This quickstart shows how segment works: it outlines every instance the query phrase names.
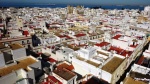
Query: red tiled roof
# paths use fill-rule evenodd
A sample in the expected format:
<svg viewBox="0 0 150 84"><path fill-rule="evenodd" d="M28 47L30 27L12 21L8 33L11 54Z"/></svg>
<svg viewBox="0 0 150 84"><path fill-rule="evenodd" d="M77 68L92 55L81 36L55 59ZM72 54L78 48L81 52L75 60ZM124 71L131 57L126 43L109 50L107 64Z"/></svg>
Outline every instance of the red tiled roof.
<svg viewBox="0 0 150 84"><path fill-rule="evenodd" d="M63 38L72 39L70 36L66 35L61 35L57 37Z"/></svg>
<svg viewBox="0 0 150 84"><path fill-rule="evenodd" d="M53 62L51 63L56 62L57 62L55 59L51 58L49 58L49 62Z"/></svg>
<svg viewBox="0 0 150 84"><path fill-rule="evenodd" d="M144 59L144 56L141 56L137 63L138 64L140 65L140 63L141 65Z"/></svg>
<svg viewBox="0 0 150 84"><path fill-rule="evenodd" d="M70 65L67 69L71 71L75 68L74 67L73 65Z"/></svg>
<svg viewBox="0 0 150 84"><path fill-rule="evenodd" d="M106 42L103 42L95 44L97 46L101 47L109 45L111 43Z"/></svg>
<svg viewBox="0 0 150 84"><path fill-rule="evenodd" d="M118 47L111 46L109 50L109 51L113 50L117 52L118 53L119 53L124 49L122 49Z"/></svg>
<svg viewBox="0 0 150 84"><path fill-rule="evenodd" d="M85 34L76 34L75 36L77 37L81 37L87 35Z"/></svg>
<svg viewBox="0 0 150 84"><path fill-rule="evenodd" d="M130 47L136 48L138 45L138 44L134 45L130 45Z"/></svg>
<svg viewBox="0 0 150 84"><path fill-rule="evenodd" d="M43 84L57 84L55 83L59 84L61 84L63 83L58 80L53 76L48 76L47 81L42 83Z"/></svg>
<svg viewBox="0 0 150 84"><path fill-rule="evenodd" d="M113 50L117 52L115 53L122 55L122 56L126 56L128 54L129 57L132 53L131 51L127 51L123 49L117 47L111 46L109 50L109 51Z"/></svg>
<svg viewBox="0 0 150 84"><path fill-rule="evenodd" d="M58 37L63 38L67 37L64 35L59 35Z"/></svg>
<svg viewBox="0 0 150 84"><path fill-rule="evenodd" d="M67 40L68 39L72 39L70 36L66 35Z"/></svg>
<svg viewBox="0 0 150 84"><path fill-rule="evenodd" d="M23 31L23 35L27 35L25 36L29 35L29 32L28 31Z"/></svg>
<svg viewBox="0 0 150 84"><path fill-rule="evenodd" d="M63 63L57 66L57 67L59 70L65 68L71 71L75 68L74 67L73 65L69 65L65 63Z"/></svg>
<svg viewBox="0 0 150 84"><path fill-rule="evenodd" d="M70 71L65 68L61 69L54 69L56 70L52 71L60 77L68 81L69 80L73 78L73 77L77 75L73 72L71 71Z"/></svg>
<svg viewBox="0 0 150 84"><path fill-rule="evenodd" d="M117 39L121 37L123 35L117 35L113 37L113 39Z"/></svg>

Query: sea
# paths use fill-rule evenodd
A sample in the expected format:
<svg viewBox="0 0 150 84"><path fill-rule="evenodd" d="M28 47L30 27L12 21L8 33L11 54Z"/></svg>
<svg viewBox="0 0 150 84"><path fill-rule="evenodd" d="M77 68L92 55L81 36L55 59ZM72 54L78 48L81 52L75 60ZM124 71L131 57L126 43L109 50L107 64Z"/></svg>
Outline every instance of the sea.
<svg viewBox="0 0 150 84"><path fill-rule="evenodd" d="M21 4L9 3L5 4L7 3L0 3L0 7L14 7L18 8L25 7L33 7L48 8L63 8L68 6L68 4L32 4L34 3L30 4ZM131 6L133 5L82 5L86 8L95 8L110 9L119 9L117 10L126 9L135 9L144 10L144 7L146 6L136 5ZM75 4L71 4L71 6L75 6L74 7L78 5Z"/></svg>

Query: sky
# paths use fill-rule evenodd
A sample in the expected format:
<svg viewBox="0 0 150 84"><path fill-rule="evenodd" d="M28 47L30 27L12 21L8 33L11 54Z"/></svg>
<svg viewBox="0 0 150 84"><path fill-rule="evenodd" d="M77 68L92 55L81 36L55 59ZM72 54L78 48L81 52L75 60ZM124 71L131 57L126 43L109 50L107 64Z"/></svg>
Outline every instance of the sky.
<svg viewBox="0 0 150 84"><path fill-rule="evenodd" d="M3 2L4 4L7 3L26 3L24 4L30 3L45 4L45 3L56 4L82 4L83 5L87 4L90 5L88 4L95 5L150 5L150 0L0 0L1 5Z"/></svg>

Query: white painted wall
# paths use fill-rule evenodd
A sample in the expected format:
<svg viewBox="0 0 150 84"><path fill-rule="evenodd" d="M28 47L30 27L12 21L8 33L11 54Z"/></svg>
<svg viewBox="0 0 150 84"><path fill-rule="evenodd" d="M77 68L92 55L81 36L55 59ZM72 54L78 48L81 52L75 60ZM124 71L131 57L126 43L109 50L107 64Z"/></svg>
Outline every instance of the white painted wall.
<svg viewBox="0 0 150 84"><path fill-rule="evenodd" d="M57 79L64 84L67 84L67 81L62 78L56 74L52 72L52 75Z"/></svg>
<svg viewBox="0 0 150 84"><path fill-rule="evenodd" d="M112 74L109 73L103 70L102 69L101 78L109 83L111 83Z"/></svg>
<svg viewBox="0 0 150 84"><path fill-rule="evenodd" d="M13 56L14 60L21 59L19 58L26 57L26 53L25 48L21 48L19 49L13 50Z"/></svg>
<svg viewBox="0 0 150 84"><path fill-rule="evenodd" d="M0 67L6 66L5 65L4 57L3 53L0 53Z"/></svg>
<svg viewBox="0 0 150 84"><path fill-rule="evenodd" d="M28 66L41 69L41 61L39 59L38 61Z"/></svg>
<svg viewBox="0 0 150 84"><path fill-rule="evenodd" d="M42 48L42 53L49 53L50 55L51 49L47 48L46 48Z"/></svg>
<svg viewBox="0 0 150 84"><path fill-rule="evenodd" d="M17 72L13 72L0 78L0 84L13 84L18 80L24 78L26 78L26 72L24 70L20 69L20 70L15 71Z"/></svg>
<svg viewBox="0 0 150 84"><path fill-rule="evenodd" d="M32 70L31 70L27 72L28 76L28 78L34 79L33 80L33 84L35 84L35 76L33 68Z"/></svg>

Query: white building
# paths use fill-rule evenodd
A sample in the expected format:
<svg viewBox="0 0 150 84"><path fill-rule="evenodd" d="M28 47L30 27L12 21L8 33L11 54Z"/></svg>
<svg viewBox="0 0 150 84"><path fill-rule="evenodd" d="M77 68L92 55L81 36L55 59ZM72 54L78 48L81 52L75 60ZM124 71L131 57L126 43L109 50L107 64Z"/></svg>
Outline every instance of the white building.
<svg viewBox="0 0 150 84"><path fill-rule="evenodd" d="M27 84L35 84L35 78L34 69L32 68L36 68L41 69L41 62L34 58L35 57L29 56L28 57L20 58L22 59L15 60L15 62L11 64L0 68L0 74L1 72L0 77L1 75L0 79L0 83L3 84L12 84L16 83Z"/></svg>

